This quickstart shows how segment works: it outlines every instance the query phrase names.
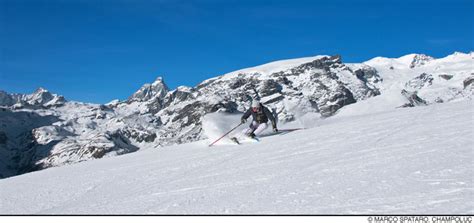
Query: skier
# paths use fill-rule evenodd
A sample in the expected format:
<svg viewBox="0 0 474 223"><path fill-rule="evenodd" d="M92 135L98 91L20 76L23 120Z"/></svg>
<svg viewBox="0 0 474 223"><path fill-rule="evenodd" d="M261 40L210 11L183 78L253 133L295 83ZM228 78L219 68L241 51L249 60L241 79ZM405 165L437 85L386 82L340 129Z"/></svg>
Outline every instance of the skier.
<svg viewBox="0 0 474 223"><path fill-rule="evenodd" d="M251 114L253 118L253 120L250 125L249 128L245 129L242 133L252 138L254 138L261 133L268 127L267 124L268 120L270 120L272 124L273 130L274 132L278 132L278 130L276 124L275 118L270 110L262 105L258 100L253 100L252 103L251 108L245 112L241 119L241 123L245 123L250 116Z"/></svg>

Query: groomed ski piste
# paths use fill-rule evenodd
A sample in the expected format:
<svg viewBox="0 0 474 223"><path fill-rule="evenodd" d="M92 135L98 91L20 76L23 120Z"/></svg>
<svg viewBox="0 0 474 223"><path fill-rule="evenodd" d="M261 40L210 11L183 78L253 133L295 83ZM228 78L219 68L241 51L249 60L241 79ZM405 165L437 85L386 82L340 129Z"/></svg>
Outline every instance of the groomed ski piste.
<svg viewBox="0 0 474 223"><path fill-rule="evenodd" d="M238 123L235 116L216 115L205 118L204 128L210 139L202 141L157 149L148 149L125 155L43 170L0 180L0 214L372 214L473 214L474 204L473 170L474 120L472 99L417 107L370 111L367 107L362 114L356 112L363 104L344 107L337 115L326 119L316 119L280 127L306 127L306 129L282 135L261 137L259 142L236 145L226 138L212 147L208 146L211 141ZM380 100L376 97L365 102L366 106L372 105L370 100Z"/></svg>

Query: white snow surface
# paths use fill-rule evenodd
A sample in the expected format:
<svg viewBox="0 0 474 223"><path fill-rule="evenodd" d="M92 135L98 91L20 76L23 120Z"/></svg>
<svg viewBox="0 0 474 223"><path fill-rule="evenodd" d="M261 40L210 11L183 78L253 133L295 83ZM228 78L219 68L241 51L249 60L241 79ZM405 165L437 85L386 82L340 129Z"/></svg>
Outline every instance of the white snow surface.
<svg viewBox="0 0 474 223"><path fill-rule="evenodd" d="M297 131L282 135L262 137L260 142L241 145L220 145L208 147L208 140L157 149L140 150L134 153L39 171L0 180L0 214L402 214L472 214L474 209L473 164L474 125L473 100L465 100L426 106L398 109L374 113L347 114L317 121L314 128ZM213 123L207 123L206 130Z"/></svg>
<svg viewBox="0 0 474 223"><path fill-rule="evenodd" d="M264 77L276 72L285 71L295 67L302 64L311 62L312 61L326 57L330 57L327 55L319 55L317 56L305 57L292 59L280 60L271 62L256 66L242 69L230 72L223 75L223 80L234 78L240 74L244 74L248 75L253 74L260 74L264 76ZM207 81L212 80L219 77L213 78L206 80Z"/></svg>

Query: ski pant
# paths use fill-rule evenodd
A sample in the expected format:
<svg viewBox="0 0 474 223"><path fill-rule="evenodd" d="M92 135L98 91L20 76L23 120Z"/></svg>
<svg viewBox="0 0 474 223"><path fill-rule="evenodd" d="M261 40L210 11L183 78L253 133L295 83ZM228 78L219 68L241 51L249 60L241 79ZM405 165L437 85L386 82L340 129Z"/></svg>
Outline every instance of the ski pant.
<svg viewBox="0 0 474 223"><path fill-rule="evenodd" d="M249 128L244 129L242 132L243 134L248 135L252 133L256 134L254 135L259 135L261 133L268 127L267 123L257 123L256 121L252 121L252 122L249 127Z"/></svg>

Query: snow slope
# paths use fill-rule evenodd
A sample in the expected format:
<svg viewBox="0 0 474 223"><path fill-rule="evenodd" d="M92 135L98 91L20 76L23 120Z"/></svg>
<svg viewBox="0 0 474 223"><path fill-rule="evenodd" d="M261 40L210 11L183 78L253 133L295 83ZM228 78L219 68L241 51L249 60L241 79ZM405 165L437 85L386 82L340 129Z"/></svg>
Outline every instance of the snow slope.
<svg viewBox="0 0 474 223"><path fill-rule="evenodd" d="M257 66L253 67L246 68L231 72L223 75L229 78L237 76L239 74L253 74L258 73L267 76L273 73L290 69L302 64L306 63L326 57L331 57L327 55L317 55L319 56L306 57L293 59L281 60L275 61Z"/></svg>
<svg viewBox="0 0 474 223"><path fill-rule="evenodd" d="M403 108L371 114L336 116L318 121L317 127L281 135L262 138L260 143L240 145L220 145L209 148L206 140L158 149L145 150L117 157L100 159L74 165L48 169L0 180L0 214L401 214L474 214L473 162L474 126L473 100L466 100L411 108Z"/></svg>

